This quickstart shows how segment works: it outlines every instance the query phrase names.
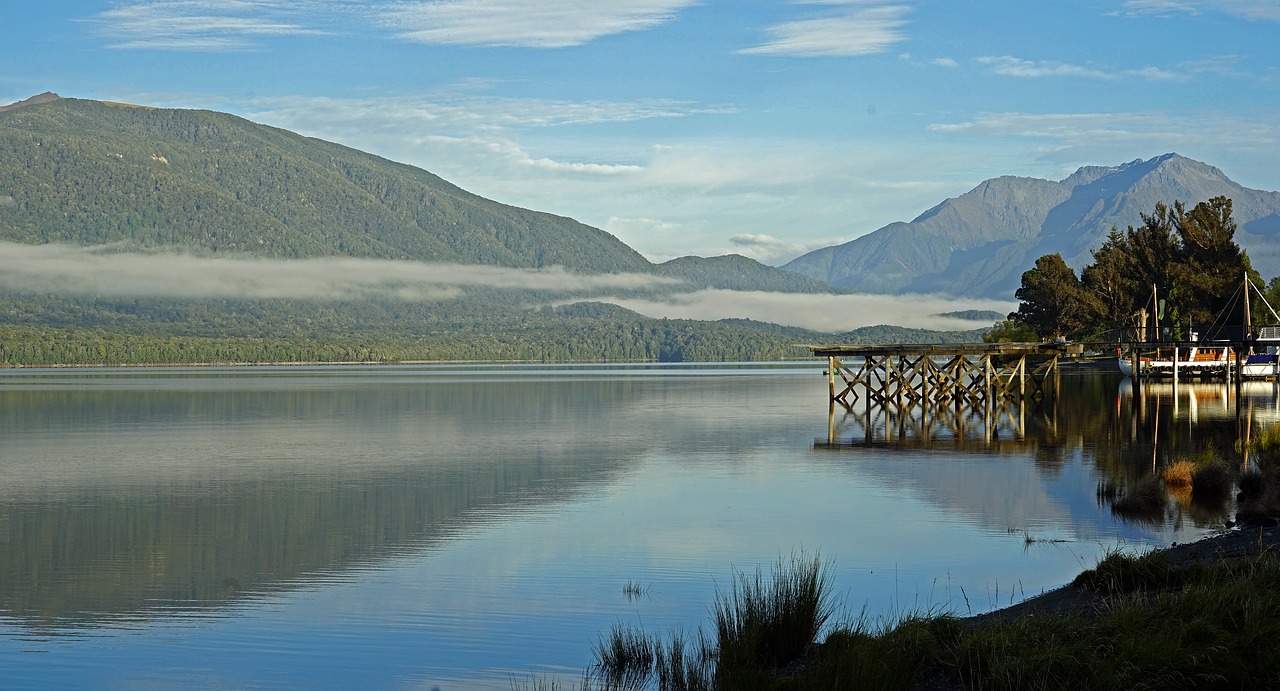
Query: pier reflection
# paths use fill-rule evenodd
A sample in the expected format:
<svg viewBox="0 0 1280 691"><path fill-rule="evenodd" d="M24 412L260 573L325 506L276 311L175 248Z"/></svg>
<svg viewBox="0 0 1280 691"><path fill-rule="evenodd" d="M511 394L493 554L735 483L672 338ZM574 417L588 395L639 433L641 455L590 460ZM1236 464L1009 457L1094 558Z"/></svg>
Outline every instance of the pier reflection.
<svg viewBox="0 0 1280 691"><path fill-rule="evenodd" d="M1032 407L1032 415L1044 415L1046 405L1036 401L997 399L975 404L958 399L941 403L925 402L917 405L870 401L864 406L844 406L833 400L829 410L827 439L817 445L829 447L886 447L972 451L987 453L1027 443L1028 405Z"/></svg>
<svg viewBox="0 0 1280 691"><path fill-rule="evenodd" d="M1178 525L1187 520L1204 527L1222 526L1233 517L1233 483L1240 474L1258 466L1252 455L1255 440L1280 421L1280 383L1256 381L1237 386L1223 383L1144 383L1136 388L1129 380L1111 376L1063 376L1055 382L1055 395L1045 398L995 399L975 405L958 402L930 405L862 400L858 406L831 405L826 436L815 440L814 448L856 454L860 449L913 451L926 453L1030 456L1040 468L1055 469L1076 459L1090 469L1098 481L1098 504L1121 520L1152 525ZM1225 490L1193 495L1190 486L1179 487L1166 481L1165 471L1182 462L1197 468L1215 464L1224 470ZM1135 503L1144 493L1150 498L1144 505Z"/></svg>

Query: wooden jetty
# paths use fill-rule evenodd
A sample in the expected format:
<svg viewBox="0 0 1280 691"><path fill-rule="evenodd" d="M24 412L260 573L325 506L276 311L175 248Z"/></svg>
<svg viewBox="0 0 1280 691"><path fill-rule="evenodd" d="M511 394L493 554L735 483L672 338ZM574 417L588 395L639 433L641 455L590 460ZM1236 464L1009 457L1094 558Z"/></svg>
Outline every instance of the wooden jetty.
<svg viewBox="0 0 1280 691"><path fill-rule="evenodd" d="M952 402L968 405L988 404L1000 399L1043 395L1045 380L1057 371L1058 361L1062 356L1082 354L1084 345L1059 342L1029 343L878 345L809 345L814 357L827 357L830 400L850 408L864 394L868 403L926 404Z"/></svg>

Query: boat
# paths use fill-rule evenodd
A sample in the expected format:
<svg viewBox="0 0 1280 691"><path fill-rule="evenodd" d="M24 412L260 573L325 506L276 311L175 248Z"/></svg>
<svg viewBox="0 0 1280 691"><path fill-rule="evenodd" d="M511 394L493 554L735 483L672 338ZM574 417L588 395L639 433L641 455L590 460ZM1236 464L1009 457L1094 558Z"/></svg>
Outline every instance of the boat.
<svg viewBox="0 0 1280 691"><path fill-rule="evenodd" d="M1280 379L1280 327L1264 327L1255 332L1252 326L1248 296L1251 289L1256 292L1279 321L1280 317L1266 300L1261 291L1246 278L1244 290L1244 333L1249 335L1250 352L1244 355L1244 361L1237 363L1238 355L1230 343L1215 342L1198 343L1194 331L1191 342L1172 345L1157 346L1150 354L1138 356L1137 363L1140 378L1173 379L1229 379L1234 377L1238 364L1240 376L1246 379ZM1133 357L1124 357L1118 352L1117 365L1122 374L1133 378L1135 365ZM1158 304L1153 290L1153 304Z"/></svg>
<svg viewBox="0 0 1280 691"><path fill-rule="evenodd" d="M1237 356L1229 346L1216 346L1209 347L1194 346L1189 348L1159 348L1150 355L1140 356L1138 362L1142 378L1212 379L1225 379L1234 376L1237 364ZM1280 378L1280 328L1270 327L1277 332L1272 340L1277 344L1266 346L1266 352L1247 354L1241 366L1241 375L1247 379ZM1119 370L1126 376L1133 377L1133 359L1119 356L1117 363ZM1258 343L1263 344L1263 338L1259 337Z"/></svg>

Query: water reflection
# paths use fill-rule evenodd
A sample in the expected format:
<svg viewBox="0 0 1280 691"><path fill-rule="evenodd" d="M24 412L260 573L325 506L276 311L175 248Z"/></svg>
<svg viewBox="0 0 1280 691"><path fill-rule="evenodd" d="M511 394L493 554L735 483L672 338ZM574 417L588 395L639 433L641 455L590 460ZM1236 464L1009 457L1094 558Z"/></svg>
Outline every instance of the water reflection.
<svg viewBox="0 0 1280 691"><path fill-rule="evenodd" d="M341 574L475 530L490 520L504 520L596 490L629 470L637 456L665 445L695 448L728 436L743 444L770 432L696 403L682 424L656 439L642 418L662 415L670 397L734 396L749 383L721 382L701 393L687 382L744 372L727 366L699 368L695 380L655 378L652 368L633 368L622 374L598 366L559 377L564 368L433 368L425 371L340 369L267 371L246 376L243 371L53 372L7 373L0 389L0 478L0 612L44 633L199 608L215 608L331 574ZM664 372L690 375L690 367Z"/></svg>
<svg viewBox="0 0 1280 691"><path fill-rule="evenodd" d="M1233 450L1234 397L1222 405L1207 388L1192 402L1185 387L1165 398L1153 387L1136 399L1114 379L1063 377L1058 398L997 411L995 420L891 410L888 417L827 416L825 379L815 365L751 372L735 366L667 368L364 368L0 373L0 663L6 687L134 685L253 687L404 686L509 689L511 677L537 670L566 671L566 685L589 660L596 635L621 621L656 630L698 627L729 570L765 566L801 547L837 561L837 591L875 616L920 605L952 606L964 587L977 611L1020 598L1068 580L1109 546L1159 544L1195 538L1223 521L1169 505L1157 524L1118 518L1095 490L1109 480L1121 490L1160 467L1209 438L1220 451ZM1256 426L1277 418L1275 390L1258 390L1250 417ZM645 587L646 598L626 598L631 583Z"/></svg>
<svg viewBox="0 0 1280 691"><path fill-rule="evenodd" d="M1131 380L1108 376L1063 376L1055 381L1054 394L1041 398L1003 399L980 403L910 404L864 402L853 406L830 405L826 439L815 440L815 449L838 452L875 451L923 451L984 455L1032 454L1038 467L1052 470L1077 453L1096 469L1099 479L1097 498L1119 518L1157 528L1188 523L1200 527L1223 527L1231 519L1230 491L1192 492L1192 486L1164 481L1164 472L1179 462L1235 468L1227 473L1227 491L1237 472L1249 468L1250 440L1255 431L1280 422L1280 382L1247 381L1239 387L1222 383L1145 383L1136 389Z"/></svg>

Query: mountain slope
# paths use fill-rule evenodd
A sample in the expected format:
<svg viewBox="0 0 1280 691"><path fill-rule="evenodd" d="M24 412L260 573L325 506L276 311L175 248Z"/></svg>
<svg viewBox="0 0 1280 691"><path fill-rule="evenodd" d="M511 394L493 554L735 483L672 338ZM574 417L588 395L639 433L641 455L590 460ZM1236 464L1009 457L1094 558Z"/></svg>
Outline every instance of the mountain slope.
<svg viewBox="0 0 1280 691"><path fill-rule="evenodd" d="M467 192L430 173L352 149L216 112L147 108L44 96L0 113L0 239L29 243L55 242L153 247L169 246L290 258L340 255L537 267L558 265L580 272L651 271L652 264L613 236L570 219L503 205Z"/></svg>
<svg viewBox="0 0 1280 691"><path fill-rule="evenodd" d="M1140 224L1140 213L1151 213L1157 202L1184 201L1188 206L1221 194L1233 198L1233 215L1240 227L1237 238L1264 277L1280 274L1280 193L1247 189L1233 182L1216 168L1172 153L1115 167L1085 167L1060 182L1007 176L986 181L962 196L947 200L908 223L894 223L842 245L819 249L787 263L783 268L851 290L880 293L937 292L960 296L1009 297L1019 286L1022 272L1032 267L1037 257L1058 251L1077 270L1091 261L1090 251L1101 245L1111 228Z"/></svg>

